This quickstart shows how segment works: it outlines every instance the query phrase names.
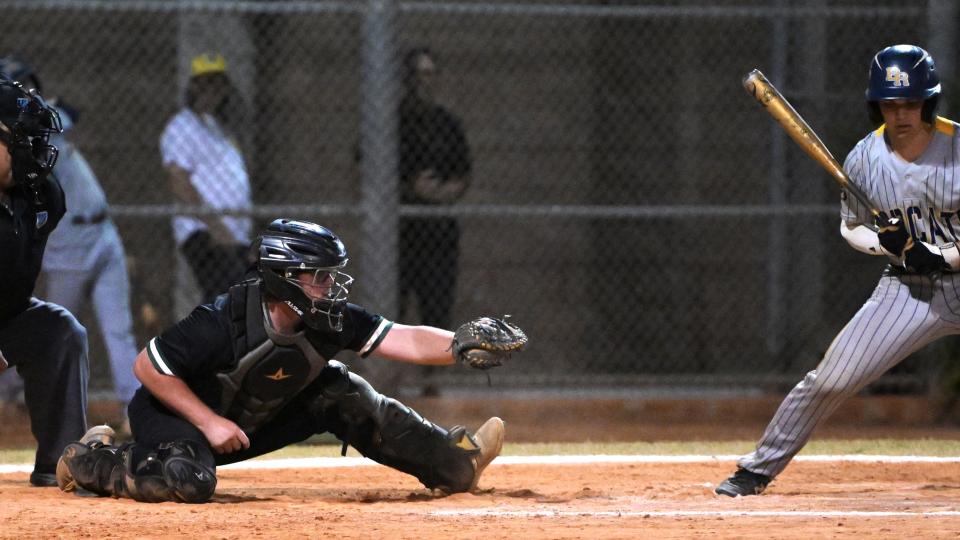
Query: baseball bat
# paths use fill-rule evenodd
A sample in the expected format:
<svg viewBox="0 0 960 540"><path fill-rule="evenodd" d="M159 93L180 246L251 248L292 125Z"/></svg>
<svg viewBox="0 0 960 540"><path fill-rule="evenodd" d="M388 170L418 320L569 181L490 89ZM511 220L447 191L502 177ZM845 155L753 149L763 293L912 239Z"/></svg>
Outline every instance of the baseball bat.
<svg viewBox="0 0 960 540"><path fill-rule="evenodd" d="M879 218L881 214L877 207L860 188L850 181L849 177L818 136L780 93L758 69L753 69L743 80L743 86L756 100L762 104L770 115L774 117L787 133L800 147L829 173L839 185L853 195L860 203L866 207L875 218Z"/></svg>

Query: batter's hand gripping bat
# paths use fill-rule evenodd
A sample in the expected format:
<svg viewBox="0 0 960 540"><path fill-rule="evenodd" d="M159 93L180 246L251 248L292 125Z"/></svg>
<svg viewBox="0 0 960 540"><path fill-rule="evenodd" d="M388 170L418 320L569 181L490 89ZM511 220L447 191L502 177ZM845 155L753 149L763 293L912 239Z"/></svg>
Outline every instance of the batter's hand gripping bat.
<svg viewBox="0 0 960 540"><path fill-rule="evenodd" d="M830 173L840 186L845 189L870 211L875 220L882 217L882 221L886 221L886 215L881 213L876 206L859 187L852 183L843 169L816 134L790 104L759 70L753 69L743 80L743 87L762 104L770 115L774 117L787 133L805 152Z"/></svg>

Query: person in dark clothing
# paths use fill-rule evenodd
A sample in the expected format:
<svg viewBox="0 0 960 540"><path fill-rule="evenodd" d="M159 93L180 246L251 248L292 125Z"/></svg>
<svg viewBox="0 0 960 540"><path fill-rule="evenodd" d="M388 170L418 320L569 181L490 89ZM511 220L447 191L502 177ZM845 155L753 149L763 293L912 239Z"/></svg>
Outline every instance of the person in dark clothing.
<svg viewBox="0 0 960 540"><path fill-rule="evenodd" d="M275 219L259 238L257 271L149 342L137 358L134 371L143 384L128 408L134 442L114 447L112 431L106 426L95 426L79 441L68 445L57 468L57 479L64 492L82 488L103 496L124 497L146 502L174 501L196 503L209 501L216 487L216 466L249 459L303 441L317 433L330 432L371 459L417 477L426 487L452 493L474 490L484 469L501 453L505 426L499 418L490 418L474 434L461 427L442 429L398 401L383 395L333 357L344 350L422 365L452 364L451 345L455 333L435 327L399 325L347 301L352 278L344 272L347 261L346 247L332 231L310 222Z"/></svg>
<svg viewBox="0 0 960 540"><path fill-rule="evenodd" d="M34 91L28 92L19 84L0 75L0 255L0 371L14 365L24 382L24 395L31 422L31 430L38 443L30 484L43 487L56 485L55 467L64 447L86 431L86 397L88 374L86 331L69 311L57 305L33 297L47 239L66 212L64 193L56 179L48 176L57 158L57 149L48 144L50 135L62 131L58 113Z"/></svg>
<svg viewBox="0 0 960 540"><path fill-rule="evenodd" d="M401 199L404 204L443 206L453 204L463 196L469 186L472 166L469 148L460 119L435 101L435 89L438 72L434 55L428 48L414 48L405 55L403 62L405 94L399 110L399 148ZM449 216L403 216L400 221L399 278L401 317L405 314L404 309L411 297L415 297L422 324L446 328L451 326L451 313L455 297L459 258L460 227L457 218ZM424 393L429 395L438 391L428 380L433 368L424 368Z"/></svg>

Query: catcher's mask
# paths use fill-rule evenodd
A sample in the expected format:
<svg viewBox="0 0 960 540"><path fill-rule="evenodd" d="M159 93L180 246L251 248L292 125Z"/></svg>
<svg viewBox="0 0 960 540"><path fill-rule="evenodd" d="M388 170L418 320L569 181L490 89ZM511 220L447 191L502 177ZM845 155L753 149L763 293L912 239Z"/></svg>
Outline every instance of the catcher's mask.
<svg viewBox="0 0 960 540"><path fill-rule="evenodd" d="M36 91L27 92L20 84L0 75L0 141L6 145L11 157L14 184L24 185L36 192L38 185L50 172L56 162L58 151L56 147L49 144L50 134L63 132L59 115L56 110L48 105Z"/></svg>
<svg viewBox="0 0 960 540"><path fill-rule="evenodd" d="M258 270L267 294L291 307L308 326L316 330L338 332L342 330L343 313L353 278L342 271L348 261L346 249L341 240L330 230L310 222L282 219L276 219L269 225L259 239L259 255Z"/></svg>

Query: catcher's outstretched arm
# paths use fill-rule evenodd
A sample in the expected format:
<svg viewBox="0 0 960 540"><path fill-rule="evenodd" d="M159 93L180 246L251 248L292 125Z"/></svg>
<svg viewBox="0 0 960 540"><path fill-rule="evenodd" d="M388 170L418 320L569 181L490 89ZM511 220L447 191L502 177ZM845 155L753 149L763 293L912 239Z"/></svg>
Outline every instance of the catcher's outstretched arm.
<svg viewBox="0 0 960 540"><path fill-rule="evenodd" d="M450 354L450 344L454 336L453 332L429 326L413 326L394 323L381 342L373 351L375 355L386 359L422 365L448 365L454 362Z"/></svg>

